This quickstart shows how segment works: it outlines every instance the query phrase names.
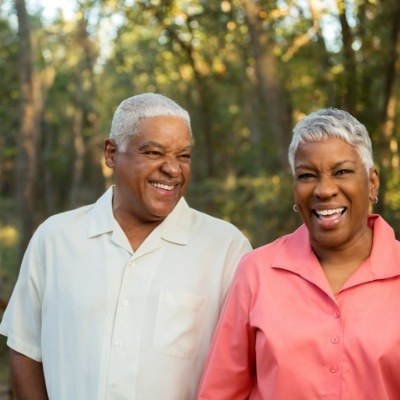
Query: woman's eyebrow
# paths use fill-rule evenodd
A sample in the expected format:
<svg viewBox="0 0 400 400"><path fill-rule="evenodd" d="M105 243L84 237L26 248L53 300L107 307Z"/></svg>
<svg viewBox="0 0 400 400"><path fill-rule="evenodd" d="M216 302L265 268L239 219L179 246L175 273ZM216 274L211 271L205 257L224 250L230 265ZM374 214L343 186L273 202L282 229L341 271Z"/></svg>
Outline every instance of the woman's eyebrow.
<svg viewBox="0 0 400 400"><path fill-rule="evenodd" d="M339 167L344 164L349 163L355 164L357 163L353 160L349 159L344 159L346 160L341 160L337 162L333 165L333 168L335 168ZM302 169L300 168L308 169L312 168L312 165L304 163L298 165L297 166L296 164L295 169Z"/></svg>

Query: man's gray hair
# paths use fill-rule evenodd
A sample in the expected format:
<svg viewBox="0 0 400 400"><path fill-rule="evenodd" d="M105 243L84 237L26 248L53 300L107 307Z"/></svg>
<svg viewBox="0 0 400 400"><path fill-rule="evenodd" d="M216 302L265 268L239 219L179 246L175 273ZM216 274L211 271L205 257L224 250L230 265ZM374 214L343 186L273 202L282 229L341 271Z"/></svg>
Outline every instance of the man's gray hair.
<svg viewBox="0 0 400 400"><path fill-rule="evenodd" d="M120 148L120 151L125 151L129 138L138 133L139 124L142 119L159 116L174 116L182 118L188 125L191 134L190 116L187 111L172 100L162 95L153 93L144 93L127 98L121 102L114 114L109 137L114 140Z"/></svg>
<svg viewBox="0 0 400 400"><path fill-rule="evenodd" d="M289 163L294 175L294 170L295 156L298 148L301 143L313 142L325 140L332 138L339 138L351 145L355 147L368 173L374 164L371 140L366 127L350 114L348 112L334 108L327 108L318 110L310 114L296 124L293 130L292 140L288 152Z"/></svg>

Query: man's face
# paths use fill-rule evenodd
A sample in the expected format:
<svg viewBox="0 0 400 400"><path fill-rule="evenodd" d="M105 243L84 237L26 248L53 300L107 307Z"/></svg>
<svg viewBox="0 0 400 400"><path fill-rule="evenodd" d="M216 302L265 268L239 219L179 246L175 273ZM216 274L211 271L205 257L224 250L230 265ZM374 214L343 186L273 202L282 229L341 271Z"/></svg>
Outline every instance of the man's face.
<svg viewBox="0 0 400 400"><path fill-rule="evenodd" d="M106 139L105 148L106 165L114 170L115 186L114 190L113 207L114 213L140 223L162 221L174 208L187 189L191 173L191 167L192 139L187 122L181 118L173 116L160 116L143 119L139 124L138 133L129 138L125 152L121 151L112 139Z"/></svg>

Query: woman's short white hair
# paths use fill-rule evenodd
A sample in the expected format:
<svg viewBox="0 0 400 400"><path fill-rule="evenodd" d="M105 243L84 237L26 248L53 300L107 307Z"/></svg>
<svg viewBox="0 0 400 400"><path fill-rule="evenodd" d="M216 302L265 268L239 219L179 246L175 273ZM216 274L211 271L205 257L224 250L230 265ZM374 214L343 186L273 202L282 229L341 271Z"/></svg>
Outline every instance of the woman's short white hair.
<svg viewBox="0 0 400 400"><path fill-rule="evenodd" d="M288 152L289 163L293 173L296 153L299 146L302 143L312 142L326 140L330 138L339 138L351 145L355 147L368 173L374 164L371 140L366 127L350 114L348 112L334 108L327 108L318 110L310 114L296 124L293 130L292 140Z"/></svg>
<svg viewBox="0 0 400 400"><path fill-rule="evenodd" d="M109 137L114 140L119 147L121 151L125 151L129 138L138 133L138 129L140 121L145 118L160 116L174 116L179 117L186 121L188 125L191 134L190 116L187 111L172 100L162 95L153 93L144 93L127 98L121 102L114 114Z"/></svg>

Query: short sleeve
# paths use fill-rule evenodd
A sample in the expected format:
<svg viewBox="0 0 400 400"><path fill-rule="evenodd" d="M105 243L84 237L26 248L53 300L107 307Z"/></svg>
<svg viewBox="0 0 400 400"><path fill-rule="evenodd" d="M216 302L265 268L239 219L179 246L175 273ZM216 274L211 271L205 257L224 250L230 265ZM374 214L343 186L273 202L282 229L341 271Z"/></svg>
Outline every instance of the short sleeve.
<svg viewBox="0 0 400 400"><path fill-rule="evenodd" d="M26 251L22 262L18 278L0 326L0 333L7 337L7 345L14 350L23 354L30 358L39 362L41 361L41 316L43 293L43 284L44 276L39 249L40 234L37 231L32 238Z"/></svg>

